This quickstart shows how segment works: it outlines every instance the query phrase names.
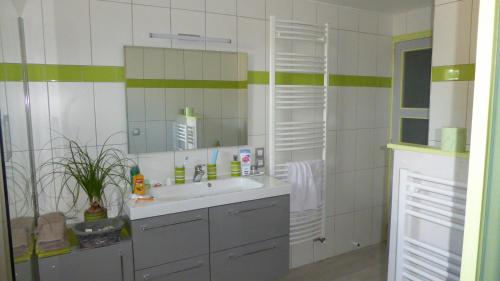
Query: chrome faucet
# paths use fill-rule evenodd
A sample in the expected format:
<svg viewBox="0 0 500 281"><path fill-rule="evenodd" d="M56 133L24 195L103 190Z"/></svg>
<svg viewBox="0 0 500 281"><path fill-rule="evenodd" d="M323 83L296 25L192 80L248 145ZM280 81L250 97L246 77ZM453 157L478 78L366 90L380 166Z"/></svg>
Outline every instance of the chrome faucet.
<svg viewBox="0 0 500 281"><path fill-rule="evenodd" d="M203 167L206 165L200 164L199 164L195 166L195 170L193 178L193 182L200 182L202 179L205 173L205 170L204 172Z"/></svg>

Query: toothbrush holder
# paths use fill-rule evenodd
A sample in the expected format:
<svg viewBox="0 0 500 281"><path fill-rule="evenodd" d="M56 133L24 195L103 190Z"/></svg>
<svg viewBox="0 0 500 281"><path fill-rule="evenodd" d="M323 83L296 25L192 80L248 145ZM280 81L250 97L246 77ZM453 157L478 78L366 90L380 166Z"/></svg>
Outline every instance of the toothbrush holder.
<svg viewBox="0 0 500 281"><path fill-rule="evenodd" d="M217 168L216 164L207 164L207 179L210 180L216 180L217 178Z"/></svg>
<svg viewBox="0 0 500 281"><path fill-rule="evenodd" d="M175 184L184 184L185 182L185 167L175 167Z"/></svg>
<svg viewBox="0 0 500 281"><path fill-rule="evenodd" d="M240 161L232 161L231 164L231 176L234 177L240 177L241 175L241 165Z"/></svg>

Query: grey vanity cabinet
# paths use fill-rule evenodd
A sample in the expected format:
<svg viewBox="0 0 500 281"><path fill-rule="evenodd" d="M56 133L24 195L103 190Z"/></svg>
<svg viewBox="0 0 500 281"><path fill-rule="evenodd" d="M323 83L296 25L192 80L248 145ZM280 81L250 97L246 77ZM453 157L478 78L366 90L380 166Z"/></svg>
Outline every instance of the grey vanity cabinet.
<svg viewBox="0 0 500 281"><path fill-rule="evenodd" d="M135 269L135 281L270 281L283 276L288 272L289 260L289 195L269 198L219 206L206 209L184 212L131 221Z"/></svg>
<svg viewBox="0 0 500 281"><path fill-rule="evenodd" d="M210 264L208 255L202 256L174 262L138 271L136 271L135 277L135 281L149 281L147 280L156 281L206 281L210 280Z"/></svg>
<svg viewBox="0 0 500 281"><path fill-rule="evenodd" d="M282 236L288 235L289 231L289 196L275 197L220 206L209 209L210 219L210 250L214 252L235 247Z"/></svg>
<svg viewBox="0 0 500 281"><path fill-rule="evenodd" d="M206 209L184 212L175 214L132 221L131 225L132 231L134 253L135 269L139 270L164 264L209 253L208 214L208 209Z"/></svg>
<svg viewBox="0 0 500 281"><path fill-rule="evenodd" d="M271 281L284 276L288 272L289 264L289 241L288 236L251 244L211 254L211 281Z"/></svg>
<svg viewBox="0 0 500 281"><path fill-rule="evenodd" d="M119 243L101 248L89 249L76 249L68 254L39 259L39 265L40 281L130 281L134 281L133 275L134 273L133 268L132 246L130 240L124 240Z"/></svg>

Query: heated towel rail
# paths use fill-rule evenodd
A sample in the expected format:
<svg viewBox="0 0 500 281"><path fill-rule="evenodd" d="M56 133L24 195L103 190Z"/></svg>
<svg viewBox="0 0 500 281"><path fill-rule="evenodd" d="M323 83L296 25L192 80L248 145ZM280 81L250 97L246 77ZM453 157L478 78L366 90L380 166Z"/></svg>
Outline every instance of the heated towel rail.
<svg viewBox="0 0 500 281"><path fill-rule="evenodd" d="M313 240L324 242L325 237L325 207L326 159L327 105L329 78L328 71L328 24L322 25L314 25L301 22L286 20L278 20L273 15L270 19L270 57L268 117L269 143L269 175L286 181L288 176L287 163L293 161L323 159L323 169L321 182L323 186L321 208L300 213L291 213L291 219L290 241L291 245ZM309 79L307 83L303 83L303 79Z"/></svg>
<svg viewBox="0 0 500 281"><path fill-rule="evenodd" d="M427 280L438 281L445 280L460 281L461 253L465 217L466 184L458 182L436 178L411 172L406 170L400 170L400 184L398 214L398 221L396 263L396 269L395 280Z"/></svg>

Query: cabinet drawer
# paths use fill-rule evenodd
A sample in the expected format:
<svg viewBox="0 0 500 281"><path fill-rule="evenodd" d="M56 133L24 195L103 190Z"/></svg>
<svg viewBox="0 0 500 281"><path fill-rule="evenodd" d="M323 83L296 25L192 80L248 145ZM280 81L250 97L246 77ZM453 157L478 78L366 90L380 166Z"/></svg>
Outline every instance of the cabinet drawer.
<svg viewBox="0 0 500 281"><path fill-rule="evenodd" d="M289 195L282 196L215 207L210 209L210 243L211 251L218 251L251 243L266 240L277 237L288 235L289 231Z"/></svg>
<svg viewBox="0 0 500 281"><path fill-rule="evenodd" d="M211 281L270 281L286 275L289 267L289 238L286 236L279 238L235 248L217 253L211 255Z"/></svg>
<svg viewBox="0 0 500 281"><path fill-rule="evenodd" d="M38 259L40 280L47 281L133 281L133 267L132 248L131 241L127 240L116 244L104 247L92 249L76 249L68 254Z"/></svg>
<svg viewBox="0 0 500 281"><path fill-rule="evenodd" d="M168 263L174 261L202 255L209 253L208 222L208 209L202 209L193 211L132 221L132 231L134 254L135 269L138 270L159 265Z"/></svg>
<svg viewBox="0 0 500 281"><path fill-rule="evenodd" d="M149 281L147 280L156 281L210 281L209 260L208 255L198 257L171 263L135 272L135 281Z"/></svg>

